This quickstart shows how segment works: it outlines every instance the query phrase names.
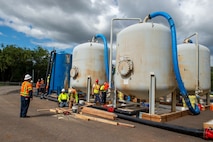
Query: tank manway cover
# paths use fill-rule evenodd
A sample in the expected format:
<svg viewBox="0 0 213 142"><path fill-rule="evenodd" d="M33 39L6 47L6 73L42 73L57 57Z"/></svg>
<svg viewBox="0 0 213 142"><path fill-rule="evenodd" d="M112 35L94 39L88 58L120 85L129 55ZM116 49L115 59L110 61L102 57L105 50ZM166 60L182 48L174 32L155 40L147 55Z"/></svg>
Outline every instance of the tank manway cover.
<svg viewBox="0 0 213 142"><path fill-rule="evenodd" d="M131 63L127 60L122 60L124 61L120 61L118 67L118 72L123 76L125 76L129 74L131 70Z"/></svg>
<svg viewBox="0 0 213 142"><path fill-rule="evenodd" d="M77 67L73 67L70 72L70 76L74 78L78 75L78 71Z"/></svg>

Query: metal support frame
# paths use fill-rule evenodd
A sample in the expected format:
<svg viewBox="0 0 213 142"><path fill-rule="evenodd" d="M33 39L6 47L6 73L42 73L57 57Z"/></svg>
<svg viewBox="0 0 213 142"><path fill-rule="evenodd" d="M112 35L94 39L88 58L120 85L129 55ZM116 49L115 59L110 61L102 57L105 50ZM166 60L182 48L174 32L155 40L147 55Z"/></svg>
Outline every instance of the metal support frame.
<svg viewBox="0 0 213 142"><path fill-rule="evenodd" d="M113 51L112 53L113 47L113 22L117 20L136 20L140 22L142 22L142 19L140 18L115 18L111 20L111 24L110 39L110 53L109 57L110 55L109 64L109 88L110 96L112 92L114 92L114 97L113 97L115 100L113 100L113 106L116 107L116 99L115 99L116 97L116 89L115 87L113 91L112 87L112 63Z"/></svg>
<svg viewBox="0 0 213 142"><path fill-rule="evenodd" d="M200 83L199 85L200 81L200 77L199 64L200 59L198 58L200 58L199 55L200 57L199 52L199 46L198 37L198 33L197 32L184 39L184 41L188 41L191 37L195 36L197 37L195 37L196 41L195 45L197 50L196 51L196 60L195 58L196 62L196 66L197 70L196 71L197 77L196 80L197 78L196 83L196 87L195 94L196 96L200 94L202 91L201 89L200 91Z"/></svg>
<svg viewBox="0 0 213 142"><path fill-rule="evenodd" d="M172 99L171 108L171 112L176 112L176 96L177 94L176 89L172 92L171 96L172 94Z"/></svg>

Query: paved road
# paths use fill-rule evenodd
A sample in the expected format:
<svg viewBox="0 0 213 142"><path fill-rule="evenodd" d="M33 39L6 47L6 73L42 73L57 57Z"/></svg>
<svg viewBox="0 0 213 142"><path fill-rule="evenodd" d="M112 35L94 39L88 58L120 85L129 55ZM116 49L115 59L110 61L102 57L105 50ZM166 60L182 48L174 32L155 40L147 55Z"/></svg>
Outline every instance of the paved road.
<svg viewBox="0 0 213 142"><path fill-rule="evenodd" d="M130 128L122 126L115 126L103 123L92 121L85 121L69 117L69 120L59 119L59 115L46 111L41 112L37 112L37 109L44 108L56 108L58 103L34 97L33 101L31 103L28 113L31 117L29 118L19 118L20 104L20 99L18 91L20 86L5 86L0 88L0 141L3 142L60 142L69 142L125 142L172 142L202 142L206 141L204 139L188 135L178 133L148 126L119 119L117 121L133 124L137 127L133 128ZM180 125L195 128L202 128L202 122L212 119L213 113L209 111L205 111L198 116L188 116L181 118L168 122L168 123Z"/></svg>

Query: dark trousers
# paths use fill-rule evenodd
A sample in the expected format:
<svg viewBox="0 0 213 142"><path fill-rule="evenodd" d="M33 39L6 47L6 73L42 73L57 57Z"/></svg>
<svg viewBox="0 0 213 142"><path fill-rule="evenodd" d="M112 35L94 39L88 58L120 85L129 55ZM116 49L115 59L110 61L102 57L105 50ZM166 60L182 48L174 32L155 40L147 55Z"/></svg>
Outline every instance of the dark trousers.
<svg viewBox="0 0 213 142"><path fill-rule="evenodd" d="M100 97L98 92L98 94L94 94L95 98L94 102L95 104L98 100L99 103L101 103Z"/></svg>
<svg viewBox="0 0 213 142"><path fill-rule="evenodd" d="M36 96L39 96L39 93L40 89L38 87L36 94Z"/></svg>
<svg viewBox="0 0 213 142"><path fill-rule="evenodd" d="M25 97L21 96L21 104L20 117L26 117L30 103L30 98Z"/></svg>
<svg viewBox="0 0 213 142"><path fill-rule="evenodd" d="M105 104L106 104L106 92L102 92L102 103Z"/></svg>

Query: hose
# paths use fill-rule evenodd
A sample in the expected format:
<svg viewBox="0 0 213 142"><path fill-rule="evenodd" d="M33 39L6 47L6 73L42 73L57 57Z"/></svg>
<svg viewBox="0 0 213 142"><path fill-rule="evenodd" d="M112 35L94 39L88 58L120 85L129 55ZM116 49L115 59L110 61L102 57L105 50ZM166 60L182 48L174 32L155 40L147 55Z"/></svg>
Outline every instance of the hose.
<svg viewBox="0 0 213 142"><path fill-rule="evenodd" d="M58 102L58 99L50 96L51 95L46 94L42 94L44 99L47 99L51 101Z"/></svg>
<svg viewBox="0 0 213 142"><path fill-rule="evenodd" d="M154 127L171 131L179 133L193 136L206 139L213 139L213 129L211 128L201 129L189 128L181 126L174 125L165 123L155 122L148 120L141 119L134 117L126 115L119 113L115 113L117 116L119 118L130 121ZM90 107L106 111L113 110L116 112L116 109L105 108L98 106L88 106Z"/></svg>
<svg viewBox="0 0 213 142"><path fill-rule="evenodd" d="M178 62L177 51L177 47L176 34L175 25L173 20L170 15L164 12L155 12L150 14L149 15L149 19L151 19L157 16L162 16L168 20L170 26L172 41L172 51L173 65L176 78L181 94L183 97L190 111L191 112L195 115L196 115L200 114L200 110L196 104L195 103L194 109L192 106L188 96L187 92L183 83L182 80L179 69Z"/></svg>
<svg viewBox="0 0 213 142"><path fill-rule="evenodd" d="M202 139L203 135L203 130L201 129L197 129L184 127L170 124L155 122L147 120L140 119L135 117L123 115L123 114L116 113L116 114L118 117L119 118L134 122L135 122L146 125L163 129L176 132L189 135L197 137L201 137Z"/></svg>
<svg viewBox="0 0 213 142"><path fill-rule="evenodd" d="M104 59L105 67L107 78L107 82L109 82L109 61L108 50L107 41L104 35L102 34L98 34L94 37L97 38L101 38L103 40L104 44Z"/></svg>

